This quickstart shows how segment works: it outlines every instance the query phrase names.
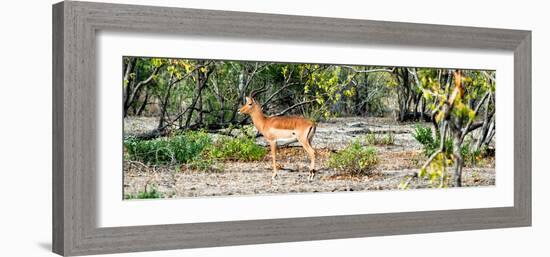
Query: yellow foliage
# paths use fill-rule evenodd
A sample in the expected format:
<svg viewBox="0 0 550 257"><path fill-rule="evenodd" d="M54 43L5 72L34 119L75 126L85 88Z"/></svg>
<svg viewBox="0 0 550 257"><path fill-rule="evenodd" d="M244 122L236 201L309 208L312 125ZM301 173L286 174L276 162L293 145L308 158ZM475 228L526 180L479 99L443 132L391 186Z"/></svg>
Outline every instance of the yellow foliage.
<svg viewBox="0 0 550 257"><path fill-rule="evenodd" d="M451 160L448 160L443 153L438 154L426 168L421 168L418 174L419 177L428 179L432 187L437 187L439 188L446 187L447 175L446 170L446 166L448 166Z"/></svg>

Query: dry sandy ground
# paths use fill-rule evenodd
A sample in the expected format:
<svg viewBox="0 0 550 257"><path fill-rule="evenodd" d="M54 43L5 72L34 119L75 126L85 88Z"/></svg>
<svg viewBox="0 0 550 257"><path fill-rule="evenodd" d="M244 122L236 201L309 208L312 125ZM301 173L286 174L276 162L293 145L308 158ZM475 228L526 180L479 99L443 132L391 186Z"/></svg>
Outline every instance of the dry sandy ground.
<svg viewBox="0 0 550 257"><path fill-rule="evenodd" d="M317 163L319 171L313 182L307 179L307 168L308 162L305 152L301 147L291 146L279 149L278 154L278 161L286 169L279 171L279 175L275 180L271 180L271 170L269 154L260 162L231 162L223 163L223 171L215 171L209 172L188 170L180 166L149 166L133 161L125 161L124 170L124 195L132 195L155 188L165 197L190 197L288 193L388 190L396 189L414 173L423 162L424 158L421 152L421 146L411 136L415 124L398 124L386 118L340 118L319 124L313 144L318 153ZM334 170L326 167L325 162L331 152L341 149L355 138L362 137L369 132L379 133L392 132L395 136L395 144L388 146L377 146L380 162L369 176L352 176L341 174ZM468 186L490 186L495 184L495 176L494 161L489 161L478 166L466 168L463 173L463 185ZM146 131L149 126L154 126L154 120L143 118L126 122L125 129L127 133ZM413 179L409 188L423 188L430 187L429 180ZM262 138L258 138L257 144L265 144Z"/></svg>

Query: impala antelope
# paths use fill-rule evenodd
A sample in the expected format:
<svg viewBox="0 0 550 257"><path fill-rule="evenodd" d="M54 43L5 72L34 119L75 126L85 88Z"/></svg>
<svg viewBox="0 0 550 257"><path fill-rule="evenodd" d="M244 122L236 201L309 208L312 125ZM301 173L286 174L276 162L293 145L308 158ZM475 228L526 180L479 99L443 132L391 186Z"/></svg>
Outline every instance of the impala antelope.
<svg viewBox="0 0 550 257"><path fill-rule="evenodd" d="M248 98L246 96L246 102L239 110L240 113L250 115L253 123L256 128L264 137L269 142L271 149L273 171L272 175L272 179L276 178L279 166L276 161L276 156L277 142L287 141L286 142L298 141L303 147L309 156L310 162L308 179L311 180L315 177L315 150L311 147L311 142L316 130L316 124L310 120L300 116L265 116L260 105L254 98L261 91L253 91Z"/></svg>

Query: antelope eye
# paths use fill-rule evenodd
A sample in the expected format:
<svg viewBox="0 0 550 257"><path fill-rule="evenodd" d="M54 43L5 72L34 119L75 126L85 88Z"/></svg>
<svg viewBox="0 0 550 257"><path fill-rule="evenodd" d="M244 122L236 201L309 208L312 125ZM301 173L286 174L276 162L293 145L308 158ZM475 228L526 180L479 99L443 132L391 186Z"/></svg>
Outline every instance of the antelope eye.
<svg viewBox="0 0 550 257"><path fill-rule="evenodd" d="M247 104L250 106L252 106L252 103Z"/></svg>

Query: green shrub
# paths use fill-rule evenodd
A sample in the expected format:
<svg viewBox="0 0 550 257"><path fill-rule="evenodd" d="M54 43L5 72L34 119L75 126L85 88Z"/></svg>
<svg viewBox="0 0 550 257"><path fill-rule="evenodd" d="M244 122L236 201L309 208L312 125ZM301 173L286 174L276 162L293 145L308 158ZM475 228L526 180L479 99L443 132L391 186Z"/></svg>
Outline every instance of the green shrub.
<svg viewBox="0 0 550 257"><path fill-rule="evenodd" d="M424 154L428 157L432 155L439 148L440 144L440 139L438 135L435 139L433 136L432 129L428 127L425 127L420 125L416 125L413 133L413 137L421 144L423 145L424 149ZM452 155L453 143L452 139L447 138L445 141L445 151L447 155Z"/></svg>
<svg viewBox="0 0 550 257"><path fill-rule="evenodd" d="M382 134L378 134L371 132L365 136L365 140L367 144L372 145L393 145L395 140L394 134L390 132Z"/></svg>
<svg viewBox="0 0 550 257"><path fill-rule="evenodd" d="M134 138L124 139L124 146L130 159L140 161L149 164L164 164L187 163L193 160L199 156L205 148L209 146L212 142L208 134L203 132L184 132L184 133L171 137L167 137L150 140L139 140Z"/></svg>
<svg viewBox="0 0 550 257"><path fill-rule="evenodd" d="M427 147L431 146L435 144L435 139L433 138L432 129L428 127L424 127L420 125L416 125L413 133L413 137L420 143L426 147Z"/></svg>
<svg viewBox="0 0 550 257"><path fill-rule="evenodd" d="M393 145L395 141L394 133L390 132L384 135L381 140L381 144L386 145Z"/></svg>
<svg viewBox="0 0 550 257"><path fill-rule="evenodd" d="M463 157L464 163L466 165L470 165L475 166L477 165L479 160L481 160L485 157L487 157L487 147L483 146L481 149L473 150L471 141L467 141L465 142L464 142L461 149L461 153Z"/></svg>
<svg viewBox="0 0 550 257"><path fill-rule="evenodd" d="M366 147L362 145L359 141L355 141L349 145L344 149L336 153L330 155L328 162L328 166L343 172L360 173L364 173L369 171L378 163L378 159L375 147L370 146Z"/></svg>
<svg viewBox="0 0 550 257"><path fill-rule="evenodd" d="M377 137L376 134L371 132L372 133L368 133L365 137L365 140L367 144L372 145L376 145L377 141Z"/></svg>
<svg viewBox="0 0 550 257"><path fill-rule="evenodd" d="M216 141L208 150L206 154L207 158L211 158L216 160L225 161L256 161L260 160L268 153L266 148L256 144L254 138L237 138L223 137Z"/></svg>
<svg viewBox="0 0 550 257"><path fill-rule="evenodd" d="M124 145L126 150L125 157L134 160L149 164L185 164L187 168L195 170L203 170L220 169L218 161L256 161L260 160L266 155L267 149L256 144L254 138L239 138L223 137L213 142L209 135L204 132L198 132L190 131L181 133L171 137L160 138L152 140L140 140L133 138L124 139Z"/></svg>
<svg viewBox="0 0 550 257"><path fill-rule="evenodd" d="M156 187L154 187L150 190L141 191L136 195L131 195L129 194L125 195L125 198L128 199L154 199L163 198L163 197L162 193L158 192Z"/></svg>

